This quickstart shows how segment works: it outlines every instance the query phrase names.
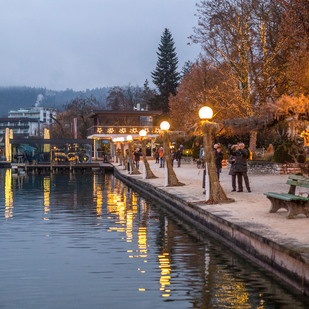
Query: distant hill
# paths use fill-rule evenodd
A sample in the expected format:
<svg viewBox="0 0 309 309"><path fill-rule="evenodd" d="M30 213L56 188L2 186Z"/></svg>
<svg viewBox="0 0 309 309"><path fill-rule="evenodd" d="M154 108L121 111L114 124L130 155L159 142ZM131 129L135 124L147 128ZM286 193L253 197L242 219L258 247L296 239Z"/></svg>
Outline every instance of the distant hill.
<svg viewBox="0 0 309 309"><path fill-rule="evenodd" d="M63 105L69 102L73 99L79 96L88 97L92 95L104 106L106 105L106 98L110 89L112 88L107 87L101 88L97 88L90 90L88 89L84 91L76 91L69 89L63 91L59 91L51 90L43 88L25 87L0 87L0 116L7 116L10 110L15 110L21 107L27 107L34 106L35 102L40 102L40 106L53 107L58 109L62 109Z"/></svg>

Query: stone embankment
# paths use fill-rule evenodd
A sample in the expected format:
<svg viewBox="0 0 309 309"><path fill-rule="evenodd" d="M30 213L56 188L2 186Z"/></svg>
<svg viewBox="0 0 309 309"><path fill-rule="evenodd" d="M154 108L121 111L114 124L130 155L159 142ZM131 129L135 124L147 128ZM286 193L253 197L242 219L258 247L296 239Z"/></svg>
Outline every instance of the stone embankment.
<svg viewBox="0 0 309 309"><path fill-rule="evenodd" d="M223 168L220 181L222 186L229 197L235 199L234 203L211 205L204 204L205 197L202 193L202 170L197 169L193 164L184 164L179 168L175 168L176 176L186 186L176 187L164 187L164 170L151 160L150 165L153 171L158 178L146 180L140 175L128 175L128 172L115 164L115 175L134 189L148 196L198 228L207 232L218 238L236 251L277 276L304 294L309 295L309 219L301 215L295 219L287 220L285 210L274 213L269 213L270 203L262 193L270 191L277 192L287 192L289 187L286 185L287 175L248 173L251 184L252 193L242 192L244 193L231 192L231 180L228 174L228 168Z"/></svg>

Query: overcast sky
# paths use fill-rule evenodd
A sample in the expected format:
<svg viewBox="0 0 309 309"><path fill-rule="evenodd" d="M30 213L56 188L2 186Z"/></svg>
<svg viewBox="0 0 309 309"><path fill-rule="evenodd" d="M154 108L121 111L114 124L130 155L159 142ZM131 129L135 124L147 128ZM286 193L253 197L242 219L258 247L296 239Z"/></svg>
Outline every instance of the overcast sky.
<svg viewBox="0 0 309 309"><path fill-rule="evenodd" d="M59 90L70 88L77 90L82 90L98 87L133 84L142 86L146 78L151 81L150 73L154 70L157 59L156 53L164 28L168 28L173 36L179 60L179 72L186 60L195 61L200 51L200 47L196 45L188 46L188 36L192 34L192 28L197 24L195 0L0 0L0 86L31 86Z"/></svg>

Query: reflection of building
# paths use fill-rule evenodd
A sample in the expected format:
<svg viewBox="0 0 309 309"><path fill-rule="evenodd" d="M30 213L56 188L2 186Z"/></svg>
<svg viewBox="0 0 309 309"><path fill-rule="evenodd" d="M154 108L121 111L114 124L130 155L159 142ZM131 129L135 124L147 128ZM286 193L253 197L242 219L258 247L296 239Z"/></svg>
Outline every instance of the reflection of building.
<svg viewBox="0 0 309 309"><path fill-rule="evenodd" d="M159 136L160 128L153 125L153 118L161 113L157 111L122 111L100 110L96 110L89 116L93 121L93 126L88 129L87 135L89 139L93 139L95 143L94 157L98 157L98 156L106 144L110 144L110 152L113 157L115 152L113 140L123 136L126 141L126 136L131 135L135 139L139 139L139 133L143 128L147 133L147 138L153 142L156 137Z"/></svg>

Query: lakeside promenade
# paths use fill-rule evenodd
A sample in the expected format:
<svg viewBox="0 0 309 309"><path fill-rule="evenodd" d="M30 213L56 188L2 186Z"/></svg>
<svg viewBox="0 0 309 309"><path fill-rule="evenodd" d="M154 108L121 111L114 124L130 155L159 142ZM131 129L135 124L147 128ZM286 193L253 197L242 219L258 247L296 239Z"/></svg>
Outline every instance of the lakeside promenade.
<svg viewBox="0 0 309 309"><path fill-rule="evenodd" d="M203 194L202 183L203 170L198 168L192 163L184 162L180 168L174 167L175 172L180 182L185 186L169 187L164 187L164 168L159 168L159 164L155 164L155 160L150 160L149 163L152 170L158 178L154 179L143 179L143 175L128 175L128 171L115 164L118 173L128 180L134 180L135 184L145 185L161 192L166 192L168 196L173 196L187 204L194 204L195 209L203 211L213 217L225 222L226 227L231 226L231 231L225 233L234 234L230 237L240 238L235 241L254 248L266 257L266 261L262 261L262 265L275 273L280 276L282 270L287 269L288 277L295 277L295 281L303 281L296 283L287 278L282 278L301 291L303 282L309 282L308 274L309 270L309 219L301 214L294 219L286 219L287 211L283 209L275 213L269 213L270 202L263 193L268 192L288 192L289 187L286 183L288 175L269 175L248 172L252 192L231 192L231 178L228 174L229 168L223 167L220 182L228 197L234 199L234 203L229 203L210 205L205 204L205 195ZM256 236L270 248L262 248L260 244L254 244ZM247 240L244 236L235 236L237 231L249 231ZM249 251L249 256L257 263L260 256L255 253ZM143 166L142 161L139 168L142 174ZM302 292L308 294L307 286ZM251 240L250 235L255 235Z"/></svg>

